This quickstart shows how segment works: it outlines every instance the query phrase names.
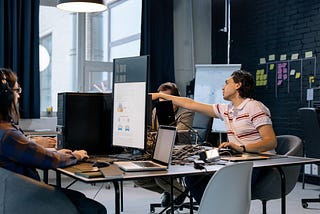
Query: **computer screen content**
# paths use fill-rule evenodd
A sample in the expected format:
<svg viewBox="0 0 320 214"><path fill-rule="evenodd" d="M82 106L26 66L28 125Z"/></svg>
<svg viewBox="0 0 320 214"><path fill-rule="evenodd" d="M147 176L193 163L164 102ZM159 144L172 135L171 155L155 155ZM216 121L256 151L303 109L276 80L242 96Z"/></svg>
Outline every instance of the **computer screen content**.
<svg viewBox="0 0 320 214"><path fill-rule="evenodd" d="M131 82L129 83L114 83L114 98L113 121L113 145L115 146L130 147L135 148L144 149L145 141L145 124L146 88L146 82L137 82L135 83Z"/></svg>
<svg viewBox="0 0 320 214"><path fill-rule="evenodd" d="M147 121L147 96L148 98L147 89L147 78L149 67L149 56L139 56L137 57L131 57L114 59L114 71L113 94L113 138L112 142L113 146L127 147L132 148L141 149L145 148Z"/></svg>

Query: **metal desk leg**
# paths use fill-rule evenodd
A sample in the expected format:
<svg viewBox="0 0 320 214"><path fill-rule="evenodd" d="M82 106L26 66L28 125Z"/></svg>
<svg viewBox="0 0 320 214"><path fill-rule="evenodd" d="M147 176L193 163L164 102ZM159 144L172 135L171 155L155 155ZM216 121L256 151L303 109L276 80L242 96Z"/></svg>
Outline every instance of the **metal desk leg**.
<svg viewBox="0 0 320 214"><path fill-rule="evenodd" d="M280 175L281 181L281 213L284 214L286 213L286 180L285 175L282 168L280 167L276 167L276 168L278 171Z"/></svg>
<svg viewBox="0 0 320 214"><path fill-rule="evenodd" d="M115 191L115 212L116 214L120 214L120 198L119 183L117 181L113 181L113 183Z"/></svg>
<svg viewBox="0 0 320 214"><path fill-rule="evenodd" d="M124 202L123 197L123 181L120 181L120 200L121 212L123 212L123 200Z"/></svg>
<svg viewBox="0 0 320 214"><path fill-rule="evenodd" d="M61 173L57 171L56 172L56 186L60 188L61 188Z"/></svg>
<svg viewBox="0 0 320 214"><path fill-rule="evenodd" d="M170 198L171 204L171 213L174 214L174 202L173 187L174 189L173 184L174 186L173 180L173 176L170 176L170 180L171 186L170 184L171 188L170 190L171 192Z"/></svg>
<svg viewBox="0 0 320 214"><path fill-rule="evenodd" d="M43 182L47 184L48 184L48 176L49 170L48 169L44 169L43 172Z"/></svg>

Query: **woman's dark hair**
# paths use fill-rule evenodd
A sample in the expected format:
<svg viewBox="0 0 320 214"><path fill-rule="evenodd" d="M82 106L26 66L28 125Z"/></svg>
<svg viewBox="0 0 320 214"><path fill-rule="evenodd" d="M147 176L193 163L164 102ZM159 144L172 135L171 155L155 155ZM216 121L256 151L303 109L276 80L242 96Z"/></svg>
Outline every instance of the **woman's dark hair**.
<svg viewBox="0 0 320 214"><path fill-rule="evenodd" d="M171 95L177 96L181 96L180 92L176 84L175 83L167 82L162 84L161 84L158 89L157 91L159 91L157 92L169 90L171 91Z"/></svg>
<svg viewBox="0 0 320 214"><path fill-rule="evenodd" d="M231 75L235 83L241 83L241 87L238 89L239 95L243 98L253 98L254 92L254 81L253 76L249 72L242 70L237 70L232 73L232 75Z"/></svg>
<svg viewBox="0 0 320 214"><path fill-rule="evenodd" d="M17 123L19 119L19 113L17 104L15 102L13 89L17 81L17 77L13 71L9 69L4 68L0 68L0 80L1 78L0 87L0 120Z"/></svg>

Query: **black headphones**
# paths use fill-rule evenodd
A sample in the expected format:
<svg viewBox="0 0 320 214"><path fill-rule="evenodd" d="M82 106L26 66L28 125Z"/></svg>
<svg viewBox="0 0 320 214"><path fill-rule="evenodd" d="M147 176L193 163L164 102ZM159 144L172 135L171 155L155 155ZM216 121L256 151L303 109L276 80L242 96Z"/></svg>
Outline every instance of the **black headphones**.
<svg viewBox="0 0 320 214"><path fill-rule="evenodd" d="M9 89L8 82L7 82L5 73L0 69L1 75L0 91L0 94L4 94L8 93Z"/></svg>

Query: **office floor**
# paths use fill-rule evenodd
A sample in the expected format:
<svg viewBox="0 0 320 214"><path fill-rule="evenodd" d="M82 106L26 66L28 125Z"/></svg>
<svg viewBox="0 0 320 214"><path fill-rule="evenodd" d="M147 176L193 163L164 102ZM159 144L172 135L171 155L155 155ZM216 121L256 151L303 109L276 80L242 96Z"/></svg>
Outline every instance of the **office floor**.
<svg viewBox="0 0 320 214"><path fill-rule="evenodd" d="M151 203L160 202L161 195L138 187L134 187L133 181L126 181L124 184L124 209L123 213L128 214L145 214L149 213L149 204ZM319 196L320 192L320 186L306 184L305 189L302 189L302 184L298 182L294 189L287 197L287 214L316 214L320 213L320 203L310 203L308 210L301 207L301 198L314 198ZM79 190L87 195L87 197L94 198L106 206L108 210L108 214L112 214L115 213L114 204L114 192L112 183L108 184L97 183L96 185L86 184L81 182L77 182L70 187L73 189ZM280 214L280 200L274 200L267 203L267 214ZM250 214L257 214L261 213L261 202L256 200L251 202ZM71 183L73 179L62 176L62 184L64 187ZM55 174L51 173L49 175L49 183L55 184ZM183 210L175 213L188 213L188 210ZM160 209L156 209L156 213L161 211Z"/></svg>

